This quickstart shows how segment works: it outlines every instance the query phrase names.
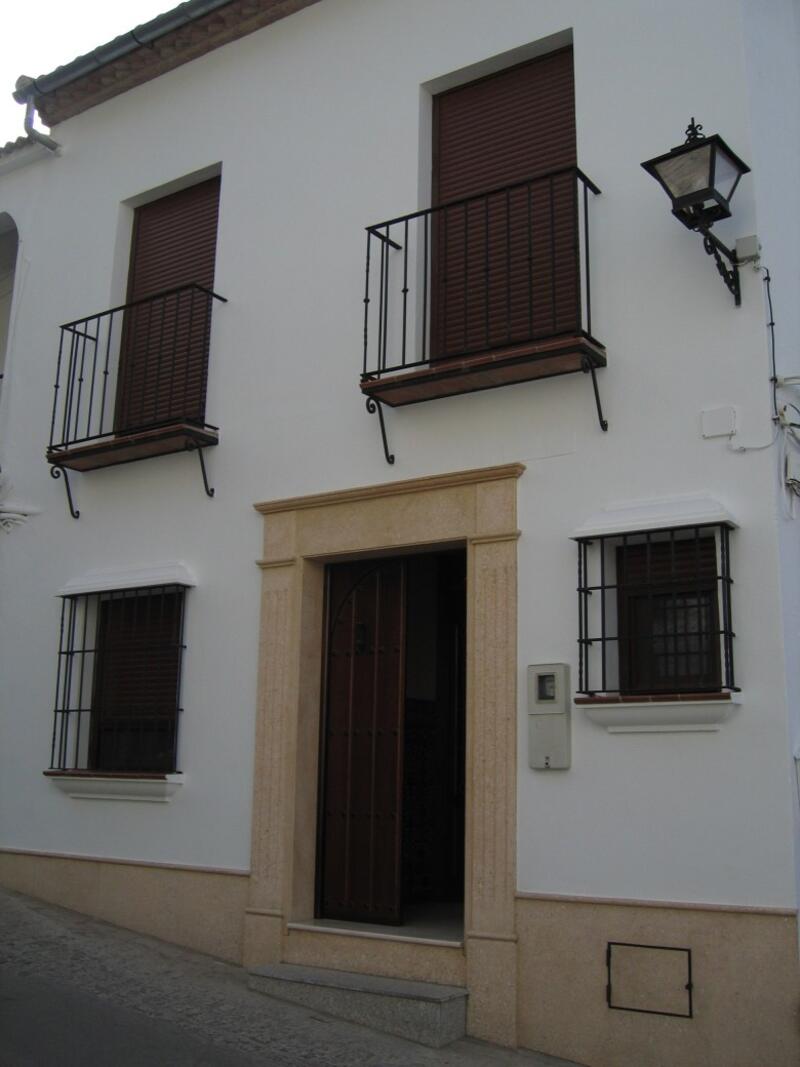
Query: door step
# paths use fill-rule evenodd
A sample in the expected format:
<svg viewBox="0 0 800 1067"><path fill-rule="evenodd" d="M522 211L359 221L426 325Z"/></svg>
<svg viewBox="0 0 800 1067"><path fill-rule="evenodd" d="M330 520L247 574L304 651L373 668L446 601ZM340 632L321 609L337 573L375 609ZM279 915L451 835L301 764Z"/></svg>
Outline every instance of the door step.
<svg viewBox="0 0 800 1067"><path fill-rule="evenodd" d="M465 1033L467 992L465 988L286 964L277 964L252 968L248 983L253 990L321 1012L437 1048L463 1037Z"/></svg>

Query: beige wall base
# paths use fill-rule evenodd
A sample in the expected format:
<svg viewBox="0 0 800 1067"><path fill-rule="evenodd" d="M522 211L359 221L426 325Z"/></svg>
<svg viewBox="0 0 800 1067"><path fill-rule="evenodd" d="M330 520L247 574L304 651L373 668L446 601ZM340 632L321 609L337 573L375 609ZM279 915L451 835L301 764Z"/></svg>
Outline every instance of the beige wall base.
<svg viewBox="0 0 800 1067"><path fill-rule="evenodd" d="M248 886L248 876L234 873L9 851L0 851L0 885L138 932L237 963L242 960L242 921Z"/></svg>
<svg viewBox="0 0 800 1067"><path fill-rule="evenodd" d="M621 1063L644 1067L794 1067L800 1062L800 969L798 957L796 916L717 909L642 906L538 899L517 899L517 931L519 939L519 1045L596 1067L620 1067ZM694 1017L689 1019L608 1009L606 1001L606 946L611 941L692 949Z"/></svg>
<svg viewBox="0 0 800 1067"><path fill-rule="evenodd" d="M281 916L258 913L248 908L244 918L243 965L248 968L280 962L282 958L282 946L284 923Z"/></svg>
<svg viewBox="0 0 800 1067"><path fill-rule="evenodd" d="M512 1047L517 1046L517 945L513 939L467 938L467 986L469 991L467 1025L467 1032L473 1037Z"/></svg>

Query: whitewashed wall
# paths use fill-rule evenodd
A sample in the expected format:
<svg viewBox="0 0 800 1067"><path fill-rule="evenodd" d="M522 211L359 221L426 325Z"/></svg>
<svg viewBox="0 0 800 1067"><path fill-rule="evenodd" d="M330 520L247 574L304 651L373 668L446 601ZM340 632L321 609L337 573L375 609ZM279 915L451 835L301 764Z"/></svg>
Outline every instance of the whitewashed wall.
<svg viewBox="0 0 800 1067"><path fill-rule="evenodd" d="M0 178L0 205L19 227L27 273L0 417L0 463L42 513L0 541L2 693L0 844L17 847L235 868L248 867L260 532L252 502L517 460L529 468L520 482L520 738L525 740L524 669L527 663L569 661L577 680L576 550L568 535L585 517L618 500L703 491L722 500L742 525L734 543L736 661L743 706L717 735L612 736L574 713L572 770L548 776L530 772L520 743L518 885L523 891L791 906L794 892L774 455L733 455L721 439L703 441L698 423L703 407L737 405L742 442L764 440L770 433L765 316L759 277L744 271L742 308L735 309L700 241L670 218L666 198L638 164L678 143L692 114L748 161L771 150L753 139L741 9L727 0L704 0L702 22L714 27L713 44L697 28L697 2L538 0L327 0L68 121L54 131L64 153ZM386 414L397 465L385 466L375 419L365 413L360 391L364 226L427 205L431 86L476 75L485 61L570 29L574 43L579 164L604 190L591 206L594 332L608 347L609 366L598 378L611 430L600 433L589 379L579 375L424 404ZM73 477L81 519L74 523L44 461L59 323L112 306L124 295L132 199L221 161L222 185L216 287L230 302L215 310L206 416L221 427L221 446L207 453L215 500L204 497L196 459L182 454ZM56 660L58 587L87 569L185 559L201 579L188 601L180 765L187 782L170 806L67 800L39 774L48 762ZM736 192L734 220L717 231L728 242L759 229L752 177Z"/></svg>
<svg viewBox="0 0 800 1067"><path fill-rule="evenodd" d="M747 67L753 133L754 181L764 265L770 270L774 306L777 372L779 376L800 375L800 303L797 298L800 275L800 212L795 201L800 182L800 25L800 5L794 0L762 0L744 6ZM778 504L781 557L780 577L784 631L784 653L789 719L787 746L788 771L794 782L795 859L798 882L800 886L800 777L795 778L794 757L800 762L800 520L800 501L779 495ZM780 389L777 402L800 404L800 387ZM773 455L777 473L779 464ZM788 516L794 511L796 520Z"/></svg>

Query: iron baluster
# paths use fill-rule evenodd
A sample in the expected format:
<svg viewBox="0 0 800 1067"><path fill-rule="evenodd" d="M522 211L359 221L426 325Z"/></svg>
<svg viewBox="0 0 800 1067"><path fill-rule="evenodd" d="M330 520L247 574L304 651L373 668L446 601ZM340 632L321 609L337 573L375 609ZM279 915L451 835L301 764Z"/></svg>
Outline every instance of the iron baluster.
<svg viewBox="0 0 800 1067"><path fill-rule="evenodd" d="M385 370L387 355L388 333L389 303L389 294L390 290L389 283L390 253L387 246L384 264L384 297L383 340L382 366ZM388 242L389 236L389 228L387 225L385 236Z"/></svg>
<svg viewBox="0 0 800 1067"><path fill-rule="evenodd" d="M159 402L161 393L161 379L162 365L164 357L164 334L166 322L166 309L163 303L160 308L161 313L156 356L156 376L154 392L154 422L158 415ZM171 397L168 407L168 413L172 413Z"/></svg>
<svg viewBox="0 0 800 1067"><path fill-rule="evenodd" d="M77 391L77 398L75 408L75 421L74 423L76 435L80 425L80 412L83 389L84 377L84 372L86 357L86 345L88 335L85 328L81 336L81 344L80 367L77 379L78 384Z"/></svg>
<svg viewBox="0 0 800 1067"><path fill-rule="evenodd" d="M83 622L80 656L80 665L78 687L78 695L76 711L75 737L74 748L73 769L78 767L79 763L81 721L83 708L84 678L85 674L88 622L88 598L84 601Z"/></svg>
<svg viewBox="0 0 800 1067"><path fill-rule="evenodd" d="M422 336L422 363L426 361L427 346L428 340L427 336L428 328L428 268L429 246L429 220L430 216L426 213L423 217L424 245L423 256L423 313Z"/></svg>
<svg viewBox="0 0 800 1067"><path fill-rule="evenodd" d="M70 724L70 714L73 690L72 678L74 667L75 633L79 598L70 599L70 606L68 632L68 641L66 659L64 689L62 700L62 712L59 736L58 765L60 769L67 769L67 761L68 739Z"/></svg>
<svg viewBox="0 0 800 1067"><path fill-rule="evenodd" d="M98 346L100 331L100 318L97 316L90 320L95 323L94 328L92 366L87 415L87 436L91 436L92 423L91 418L94 399L97 368Z"/></svg>
<svg viewBox="0 0 800 1067"><path fill-rule="evenodd" d="M100 419L98 428L101 435L105 430L105 414L106 396L108 383L111 343L115 318L113 313L108 318L106 329L106 339L104 368L102 374L103 379L101 400Z"/></svg>
<svg viewBox="0 0 800 1067"><path fill-rule="evenodd" d="M449 282L450 260L449 235L449 209L445 208L443 213L444 227L444 239L441 257L444 267L441 281L443 288L441 323L437 324L440 334L440 342L437 346L436 356L440 357L448 354L447 340L448 336ZM431 345L431 358L434 359L433 345Z"/></svg>
<svg viewBox="0 0 800 1067"><path fill-rule="evenodd" d="M484 332L486 349L490 347L490 215L489 200L487 196L484 200L484 231L485 245L484 268L484 315L485 325Z"/></svg>
<svg viewBox="0 0 800 1067"><path fill-rule="evenodd" d="M200 294L203 301L203 323L204 329L202 350L200 354L200 390L198 399L199 405L198 410L193 414L197 418L201 418L204 411L207 390L208 370L210 347L212 311L211 298Z"/></svg>
<svg viewBox="0 0 800 1067"><path fill-rule="evenodd" d="M583 570L584 546L582 542L578 543L578 637L579 653L578 664L579 670L578 689L579 693L584 691L584 639L583 616L584 587Z"/></svg>
<svg viewBox="0 0 800 1067"><path fill-rule="evenodd" d="M60 331L56 373L56 378L54 386L54 396L49 443L51 448L54 444L55 432L55 426L57 414L60 385L60 379L64 338L64 331L63 327Z"/></svg>
<svg viewBox="0 0 800 1067"><path fill-rule="evenodd" d="M606 649L606 592L605 569L605 558L606 552L605 539L601 539L600 545L600 626L601 638L600 642L601 650L601 688L602 692L607 692Z"/></svg>
<svg viewBox="0 0 800 1067"><path fill-rule="evenodd" d="M463 339L462 343L465 350L468 348L468 332L469 310L468 283L469 247L468 231L469 229L468 204L466 202L463 209L464 215L463 221L464 229L463 254L464 260L463 283Z"/></svg>
<svg viewBox="0 0 800 1067"><path fill-rule="evenodd" d="M590 542L584 544L585 557L584 555L584 576L586 587L586 594L583 601L584 629L586 667L585 671L587 684L590 676L590 654L592 642L589 626L589 598L591 595L591 588L589 584L588 557L588 546Z"/></svg>
<svg viewBox="0 0 800 1067"><path fill-rule="evenodd" d="M551 328L553 333L557 333L557 305L556 282L556 239L555 208L554 179L552 175L549 180L549 200L550 212L549 216L550 234L550 261L551 313Z"/></svg>
<svg viewBox="0 0 800 1067"><path fill-rule="evenodd" d="M734 581L730 572L730 530L725 527L724 539L727 578L725 584L728 590L727 600L725 607L727 617L726 626L728 633L728 663L729 667L728 684L731 690L738 690L734 674L734 662L732 644L735 635L732 618L732 588Z"/></svg>
<svg viewBox="0 0 800 1067"><path fill-rule="evenodd" d="M573 247L575 297L574 301L575 327L577 331L582 331L582 280L580 246L580 219L579 186L577 175L569 181L569 189L572 208L572 223L574 232Z"/></svg>
<svg viewBox="0 0 800 1067"><path fill-rule="evenodd" d="M51 747L50 769L55 768L55 762L57 727L59 723L59 694L61 690L63 663L64 665L64 643L65 619L67 604L66 598L62 598L59 637L59 652L57 664L57 672L54 707L54 717Z"/></svg>
<svg viewBox="0 0 800 1067"><path fill-rule="evenodd" d="M74 391L75 373L77 362L77 352L78 336L74 328L70 330L70 354L67 375L67 381L64 399L64 406L62 424L62 443L67 443L71 438L71 418L72 400Z"/></svg>
<svg viewBox="0 0 800 1067"><path fill-rule="evenodd" d="M384 305L384 279L385 259L388 251L385 242L381 240L380 253L379 276L378 282L379 296L378 331L377 336L377 370L379 374L383 368L383 320L385 308Z"/></svg>
<svg viewBox="0 0 800 1067"><path fill-rule="evenodd" d="M511 305L511 223L510 215L511 211L510 191L506 190L505 199L506 227L506 337L509 344L512 338Z"/></svg>
<svg viewBox="0 0 800 1067"><path fill-rule="evenodd" d="M191 353L193 340L194 326L195 298L195 292L193 289L188 292L189 300L189 318L186 342L184 386L183 401L181 405L182 413L184 417L188 414L189 396L189 389L191 366ZM179 316L176 316L176 334L177 334L180 320ZM172 409L168 414L172 415Z"/></svg>
<svg viewBox="0 0 800 1067"><path fill-rule="evenodd" d="M589 336L592 337L591 308L590 265L589 223L588 208L588 188L586 183L582 182L584 208L584 264L586 299L586 329Z"/></svg>
<svg viewBox="0 0 800 1067"><path fill-rule="evenodd" d="M527 247L528 279L527 283L528 301L528 330L529 336L533 337L533 233L532 210L532 183L526 188L527 214Z"/></svg>
<svg viewBox="0 0 800 1067"><path fill-rule="evenodd" d="M363 374L367 375L368 359L368 317L370 300L369 291L370 256L371 246L371 231L367 228L366 266L365 267L365 292L363 301L364 305L363 347Z"/></svg>
<svg viewBox="0 0 800 1067"><path fill-rule="evenodd" d="M179 326L181 319L181 302L186 293L177 291L174 295L175 301L175 311L172 350L172 372L170 376L170 385L168 403L170 413L183 406L175 400L176 375L175 368L179 366L178 349L180 330ZM191 330L191 304L189 310L189 330ZM190 299L193 294L189 293Z"/></svg>
<svg viewBox="0 0 800 1067"><path fill-rule="evenodd" d="M405 219L404 228L403 284L402 293L403 301L402 324L402 364L405 368L406 362L407 311L408 283L408 258L409 236L409 221Z"/></svg>

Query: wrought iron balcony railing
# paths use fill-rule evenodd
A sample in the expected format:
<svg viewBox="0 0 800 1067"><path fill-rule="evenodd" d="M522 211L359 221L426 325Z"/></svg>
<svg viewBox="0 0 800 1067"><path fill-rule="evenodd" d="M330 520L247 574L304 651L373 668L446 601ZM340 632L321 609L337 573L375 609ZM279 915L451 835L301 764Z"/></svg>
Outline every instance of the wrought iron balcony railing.
<svg viewBox="0 0 800 1067"><path fill-rule="evenodd" d="M186 442L195 439L195 448L216 443L216 428L204 422L209 345L213 301L226 299L198 284L188 284L62 325L47 459L56 466L84 470L192 446ZM133 440L148 441L147 447L134 447Z"/></svg>
<svg viewBox="0 0 800 1067"><path fill-rule="evenodd" d="M589 246L589 193L599 194L597 186L575 166L367 227L362 389L367 395L394 406L438 396L605 365L604 348L592 335L591 284Z"/></svg>

